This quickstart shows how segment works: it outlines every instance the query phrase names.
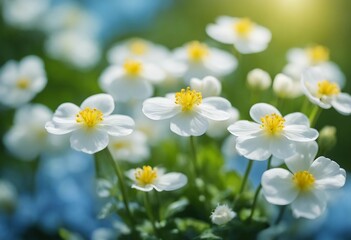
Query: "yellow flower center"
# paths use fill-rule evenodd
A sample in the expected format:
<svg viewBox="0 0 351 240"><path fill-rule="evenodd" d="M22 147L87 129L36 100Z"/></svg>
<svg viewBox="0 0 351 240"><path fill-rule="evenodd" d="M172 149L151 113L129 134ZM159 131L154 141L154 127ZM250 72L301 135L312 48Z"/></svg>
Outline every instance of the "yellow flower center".
<svg viewBox="0 0 351 240"><path fill-rule="evenodd" d="M134 60L126 60L124 63L123 67L125 71L128 75L134 76L138 76L142 70L142 63L138 61Z"/></svg>
<svg viewBox="0 0 351 240"><path fill-rule="evenodd" d="M29 83L30 83L28 79L24 78L21 78L17 80L16 85L18 88L24 90L28 88L29 87Z"/></svg>
<svg viewBox="0 0 351 240"><path fill-rule="evenodd" d="M208 48L206 44L201 43L197 41L192 41L188 46L187 50L189 58L190 59L193 61L200 61L204 59L208 54Z"/></svg>
<svg viewBox="0 0 351 240"><path fill-rule="evenodd" d="M113 148L117 150L121 149L126 148L129 146L129 143L125 142L117 142L113 144Z"/></svg>
<svg viewBox="0 0 351 240"><path fill-rule="evenodd" d="M293 181L296 187L300 189L302 191L306 191L310 189L314 184L315 180L314 176L309 172L307 171L298 171L300 172L296 172L293 177Z"/></svg>
<svg viewBox="0 0 351 240"><path fill-rule="evenodd" d="M239 36L246 37L252 30L253 26L253 22L248 18L243 18L234 24L234 29Z"/></svg>
<svg viewBox="0 0 351 240"><path fill-rule="evenodd" d="M340 89L338 85L336 83L328 81L329 80L323 80L318 82L318 93L317 93L320 97L323 96L329 96L336 95L340 93Z"/></svg>
<svg viewBox="0 0 351 240"><path fill-rule="evenodd" d="M275 113L271 114L268 114L261 118L261 123L262 121L261 128L265 130L268 135L276 135L280 133L283 130L284 126L285 119L281 116Z"/></svg>
<svg viewBox="0 0 351 240"><path fill-rule="evenodd" d="M143 42L145 41L139 40L134 40L130 45L130 49L133 54L137 55L141 55L145 54L148 50L148 46Z"/></svg>
<svg viewBox="0 0 351 240"><path fill-rule="evenodd" d="M187 111L192 110L195 105L197 105L201 104L202 100L202 95L201 93L194 90L190 90L190 87L187 87L187 89L181 89L181 91L176 93L175 96L175 103L182 106L182 111Z"/></svg>
<svg viewBox="0 0 351 240"><path fill-rule="evenodd" d="M330 60L329 59L329 49L324 46L320 45L318 45L313 47L307 48L307 53L310 59L313 64L316 64Z"/></svg>
<svg viewBox="0 0 351 240"><path fill-rule="evenodd" d="M76 122L85 124L87 127L91 128L103 121L103 113L99 110L95 108L93 109L86 107L85 109L80 111L76 116Z"/></svg>
<svg viewBox="0 0 351 240"><path fill-rule="evenodd" d="M137 181L139 184L144 186L150 184L152 184L157 178L157 170L149 166L143 166L143 168L137 168L135 172L135 177Z"/></svg>

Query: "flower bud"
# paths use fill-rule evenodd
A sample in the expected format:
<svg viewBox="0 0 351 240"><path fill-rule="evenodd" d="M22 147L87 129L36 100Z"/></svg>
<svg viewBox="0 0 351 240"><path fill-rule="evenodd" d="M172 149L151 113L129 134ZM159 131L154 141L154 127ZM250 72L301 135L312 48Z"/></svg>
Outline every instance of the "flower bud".
<svg viewBox="0 0 351 240"><path fill-rule="evenodd" d="M211 76L206 76L201 80L196 78L192 78L190 82L190 87L195 90L201 92L203 98L208 97L215 96L219 96L221 92L221 85L220 81L216 78Z"/></svg>
<svg viewBox="0 0 351 240"><path fill-rule="evenodd" d="M337 140L336 133L336 127L326 125L328 126L324 126L320 131L318 140L318 144L321 150L324 151L328 151L333 148L336 144Z"/></svg>
<svg viewBox="0 0 351 240"><path fill-rule="evenodd" d="M212 213L210 217L212 222L215 224L220 225L228 223L231 220L236 216L236 213L229 208L226 204L222 205L218 205L214 211Z"/></svg>
<svg viewBox="0 0 351 240"><path fill-rule="evenodd" d="M247 82L250 88L262 91L268 89L270 86L272 81L270 76L266 71L257 68L250 71L247 76Z"/></svg>
<svg viewBox="0 0 351 240"><path fill-rule="evenodd" d="M276 77L274 79L273 86L273 90L278 97L283 98L293 98L297 97L300 93L300 83L298 82L296 82L291 78L284 74L280 73L276 75Z"/></svg>

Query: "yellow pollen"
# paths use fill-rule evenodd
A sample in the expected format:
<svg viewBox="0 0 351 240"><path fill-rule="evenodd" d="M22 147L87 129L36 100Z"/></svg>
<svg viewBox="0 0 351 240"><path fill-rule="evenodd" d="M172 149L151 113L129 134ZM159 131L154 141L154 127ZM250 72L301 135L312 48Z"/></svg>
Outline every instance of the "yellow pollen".
<svg viewBox="0 0 351 240"><path fill-rule="evenodd" d="M323 80L318 82L318 93L319 97L325 96L329 96L336 95L340 93L340 89L338 85L336 83L328 81L329 80Z"/></svg>
<svg viewBox="0 0 351 240"><path fill-rule="evenodd" d="M17 87L23 90L28 88L29 86L29 80L25 78L19 78L21 79L17 80L16 85Z"/></svg>
<svg viewBox="0 0 351 240"><path fill-rule="evenodd" d="M253 22L248 18L243 18L234 24L234 29L239 36L246 37L252 30L253 26Z"/></svg>
<svg viewBox="0 0 351 240"><path fill-rule="evenodd" d="M86 107L85 109L80 111L76 116L76 122L85 124L87 127L91 128L103 121L103 113L99 110L95 108L93 109Z"/></svg>
<svg viewBox="0 0 351 240"><path fill-rule="evenodd" d="M281 116L275 113L271 114L268 114L263 117L261 117L261 121L262 123L260 127L265 130L268 135L276 135L280 133L283 130L284 126L285 119Z"/></svg>
<svg viewBox="0 0 351 240"><path fill-rule="evenodd" d="M157 171L156 169L149 166L143 166L143 168L137 168L135 172L135 177L137 181L139 184L144 186L150 184L152 184L157 178Z"/></svg>
<svg viewBox="0 0 351 240"><path fill-rule="evenodd" d="M145 41L139 40L134 40L130 45L130 50L133 54L137 55L141 55L145 54L148 50L148 46L143 42Z"/></svg>
<svg viewBox="0 0 351 240"><path fill-rule="evenodd" d="M124 63L123 67L125 71L128 75L135 76L139 75L142 69L142 63L138 61L132 60L126 60Z"/></svg>
<svg viewBox="0 0 351 240"><path fill-rule="evenodd" d="M306 171L298 171L300 172L296 172L293 177L293 181L296 187L302 191L305 191L310 189L313 185L315 181L315 179L313 175L310 172Z"/></svg>
<svg viewBox="0 0 351 240"><path fill-rule="evenodd" d="M197 105L201 104L202 100L202 96L201 92L198 92L194 90L190 90L190 87L187 87L187 89L181 89L181 91L176 93L175 96L175 103L182 106L182 111L187 111L192 110L192 108L196 105Z"/></svg>
<svg viewBox="0 0 351 240"><path fill-rule="evenodd" d="M190 59L193 61L200 61L204 59L208 54L208 48L206 44L201 43L197 41L192 41L188 46L187 50L189 58Z"/></svg>
<svg viewBox="0 0 351 240"><path fill-rule="evenodd" d="M324 46L320 45L318 45L313 47L307 48L307 53L310 59L313 64L316 64L330 60L329 59L329 49Z"/></svg>
<svg viewBox="0 0 351 240"><path fill-rule="evenodd" d="M129 144L126 142L117 142L113 144L113 147L118 150L118 149L122 149L128 147Z"/></svg>

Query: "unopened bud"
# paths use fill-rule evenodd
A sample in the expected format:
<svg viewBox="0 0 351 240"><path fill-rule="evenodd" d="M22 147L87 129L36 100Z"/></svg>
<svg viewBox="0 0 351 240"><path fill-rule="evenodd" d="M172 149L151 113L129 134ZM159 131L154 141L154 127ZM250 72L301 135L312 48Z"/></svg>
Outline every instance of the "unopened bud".
<svg viewBox="0 0 351 240"><path fill-rule="evenodd" d="M257 68L250 71L247 76L247 82L249 87L253 89L262 91L268 89L270 86L272 81L270 76L266 71Z"/></svg>

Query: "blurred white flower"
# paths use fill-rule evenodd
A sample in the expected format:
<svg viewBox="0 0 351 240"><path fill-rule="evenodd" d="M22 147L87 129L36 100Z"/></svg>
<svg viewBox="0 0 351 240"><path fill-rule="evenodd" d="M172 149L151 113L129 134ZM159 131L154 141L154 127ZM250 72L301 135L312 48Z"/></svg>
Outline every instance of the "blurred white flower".
<svg viewBox="0 0 351 240"><path fill-rule="evenodd" d="M87 98L79 107L71 103L64 103L59 106L55 112L52 121L47 122L45 127L49 133L60 135L70 134L70 139L71 147L76 150L91 154L95 153L107 147L111 136L126 136L133 132L134 122L130 117L123 115L111 114L114 110L115 106L112 96L105 94L97 94Z"/></svg>
<svg viewBox="0 0 351 240"><path fill-rule="evenodd" d="M206 27L206 31L209 36L218 41L227 44L233 44L238 51L243 54L255 53L264 51L267 47L271 39L271 32L267 28L260 26L253 22L248 18L238 18L226 16L221 16L216 19L215 24L210 24Z"/></svg>
<svg viewBox="0 0 351 240"><path fill-rule="evenodd" d="M263 193L268 202L278 205L286 205L291 204L293 215L298 218L301 217L310 219L314 219L320 216L325 211L327 199L326 193L329 190L340 188L344 185L346 178L346 172L335 162L322 156L314 160L306 161L306 159L298 158L293 159L293 161L286 161L289 170L278 168L267 170L262 177L262 181Z"/></svg>
<svg viewBox="0 0 351 240"><path fill-rule="evenodd" d="M150 155L150 151L149 147L147 143L147 138L142 132L138 131L132 131L134 132L126 136L112 137L110 138L110 142L108 146L110 152L113 158L118 161L121 160L127 161L132 163L136 163L148 159Z"/></svg>
<svg viewBox="0 0 351 240"><path fill-rule="evenodd" d="M267 90L270 86L272 81L270 75L265 71L261 69L257 68L255 68L248 73L247 78L247 82L249 87L255 90L259 90L262 91Z"/></svg>
<svg viewBox="0 0 351 240"><path fill-rule="evenodd" d="M199 136L205 133L208 128L209 124L208 120L221 121L229 119L229 114L225 111L232 106L226 99L219 97L209 97L203 99L200 91L191 90L189 86L187 89L183 89L171 97L158 97L150 98L144 101L142 111L147 117L153 120L161 120L170 119L170 127L171 131L181 136Z"/></svg>
<svg viewBox="0 0 351 240"><path fill-rule="evenodd" d="M222 88L220 81L216 78L211 76L207 76L202 79L203 80L196 78L192 78L190 81L190 87L195 90L202 93L202 97L219 96L221 92L221 88Z"/></svg>
<svg viewBox="0 0 351 240"><path fill-rule="evenodd" d="M12 154L22 160L33 160L39 156L42 152L48 153L55 152L64 149L67 145L67 140L65 137L48 134L45 128L45 123L51 119L53 114L51 110L45 106L40 104L32 104L23 106L16 111L14 118L14 124L5 135L3 140L6 147Z"/></svg>
<svg viewBox="0 0 351 240"><path fill-rule="evenodd" d="M213 224L222 225L227 223L233 219L236 215L236 213L225 204L221 205L218 205L212 213L210 217Z"/></svg>
<svg viewBox="0 0 351 240"><path fill-rule="evenodd" d="M1 179L0 180L0 210L12 210L15 208L17 201L17 191L15 187L11 182Z"/></svg>
<svg viewBox="0 0 351 240"><path fill-rule="evenodd" d="M2 68L0 74L0 103L10 107L17 107L24 104L28 102L35 97L36 94L43 90L47 83L46 75L43 63L41 59L35 56L27 56L18 63L12 60L8 61Z"/></svg>
<svg viewBox="0 0 351 240"><path fill-rule="evenodd" d="M329 60L329 50L325 46L319 45L303 48L293 48L288 51L287 56L288 64L284 67L283 72L294 80L294 81L299 82L301 78L302 73L307 69L311 67L318 68L322 73L325 77L331 81L336 82L342 87L344 86L345 82L345 77L337 65ZM302 88L300 88L300 92L302 95Z"/></svg>
<svg viewBox="0 0 351 240"><path fill-rule="evenodd" d="M336 82L329 79L317 68L309 68L302 76L301 81L303 88L304 93L309 99L313 103L324 109L328 109L332 107L341 114L346 115L351 115L351 94L341 92L341 86Z"/></svg>
<svg viewBox="0 0 351 240"><path fill-rule="evenodd" d="M178 48L174 50L174 58L179 61L183 63L188 67L184 74L183 78L188 82L191 78L196 77L202 78L209 75L216 77L222 77L229 74L235 70L237 66L237 60L234 56L227 52L216 48L210 47L203 43L197 41L193 41L184 45L183 47Z"/></svg>
<svg viewBox="0 0 351 240"><path fill-rule="evenodd" d="M236 148L240 154L251 160L266 160L272 155L278 158L285 159L295 154L295 142L307 142L314 141L318 136L318 131L314 129L310 128L310 124L308 119L304 114L296 112L295 113L291 113L283 117L277 109L271 105L264 103L257 103L250 108L250 116L256 122L252 122L245 120L240 120L228 127L230 133L238 137L237 139Z"/></svg>
<svg viewBox="0 0 351 240"><path fill-rule="evenodd" d="M181 188L187 184L187 178L184 174L176 172L166 173L164 169L160 168L153 168L149 166L144 166L141 168L133 169L127 172L127 176L133 181L132 188L147 192L154 189L159 192L162 191L172 191Z"/></svg>
<svg viewBox="0 0 351 240"><path fill-rule="evenodd" d="M77 32L73 30L68 30L66 31L59 31L51 34L48 38L45 43L45 50L49 56L53 58L64 62L77 68L84 69L88 69L94 67L99 61L101 57L101 48L98 42L92 36L82 33Z"/></svg>
<svg viewBox="0 0 351 240"><path fill-rule="evenodd" d="M139 38L131 38L119 43L113 47L108 51L108 55L107 57L110 64L123 64L127 59L133 59L148 63L149 62L156 63L160 64L165 59L169 58L169 50L165 47L161 45L153 43L147 40Z"/></svg>
<svg viewBox="0 0 351 240"><path fill-rule="evenodd" d="M224 156L226 160L230 160L234 157L239 155L235 147L236 145L236 141L237 137L233 135L230 134L227 138L224 139L221 149L221 151Z"/></svg>
<svg viewBox="0 0 351 240"><path fill-rule="evenodd" d="M273 83L273 90L276 95L281 98L295 98L301 95L302 94L301 89L301 81L296 81L284 74L280 73L275 76Z"/></svg>
<svg viewBox="0 0 351 240"><path fill-rule="evenodd" d="M154 90L152 83L158 83L165 79L165 74L160 68L155 65L151 63L145 63L138 60L128 59L121 65L113 65L109 67L104 71L100 77L99 82L100 88L114 97L115 101L119 101L124 102L132 100L143 100L151 96L152 96Z"/></svg>
<svg viewBox="0 0 351 240"><path fill-rule="evenodd" d="M221 121L219 121L209 120L209 126L206 132L207 135L214 138L219 138L224 136L228 134L228 130L227 129L228 127L239 119L239 112L235 107L231 107L227 109L227 113L229 114L229 119Z"/></svg>
<svg viewBox="0 0 351 240"><path fill-rule="evenodd" d="M42 22L42 18L49 8L50 0L30 0L32 1L24 0L2 0L2 9L3 17L6 23L12 26L21 28L26 29L35 29L40 26Z"/></svg>

